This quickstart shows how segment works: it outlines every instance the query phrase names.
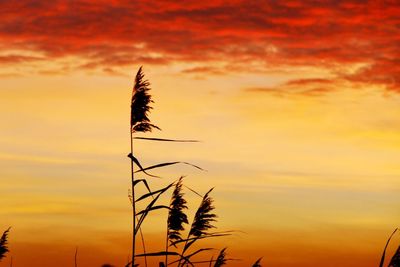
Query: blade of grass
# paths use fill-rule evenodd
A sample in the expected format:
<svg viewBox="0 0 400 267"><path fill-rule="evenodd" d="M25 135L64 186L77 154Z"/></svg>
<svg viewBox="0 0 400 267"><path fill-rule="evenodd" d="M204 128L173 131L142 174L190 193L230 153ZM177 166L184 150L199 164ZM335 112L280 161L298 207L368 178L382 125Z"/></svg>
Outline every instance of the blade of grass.
<svg viewBox="0 0 400 267"><path fill-rule="evenodd" d="M151 192L145 194L140 197L134 202L138 202L149 197L150 196L152 196L161 192L163 192L169 189L173 184L174 183L172 183L167 186L161 189Z"/></svg>
<svg viewBox="0 0 400 267"><path fill-rule="evenodd" d="M172 139L156 138L139 137L134 137L134 139L143 140L154 141L171 142L201 142L197 140L180 140Z"/></svg>
<svg viewBox="0 0 400 267"><path fill-rule="evenodd" d="M160 196L170 188L175 183L171 183L171 184L161 190L158 194L149 204L146 209L147 210L151 208L156 203ZM138 221L136 227L135 232L136 234L138 230L146 217L148 213L148 211L143 213L142 213Z"/></svg>
<svg viewBox="0 0 400 267"><path fill-rule="evenodd" d="M176 162L172 162L162 163L150 166L145 168L141 168L140 170L135 171L135 173L142 172L144 172L151 169L159 168L168 166L178 164L185 164L191 166L200 170L205 171L205 170L198 166L187 162L175 161Z"/></svg>
<svg viewBox="0 0 400 267"><path fill-rule="evenodd" d="M386 250L389 244L391 239L398 229L396 228L393 232L388 239L384 248L384 249L381 259L379 267L383 267L384 262L386 253Z"/></svg>
<svg viewBox="0 0 400 267"><path fill-rule="evenodd" d="M140 163L136 157L134 157L132 153L129 153L127 156L139 167L142 172L149 176L156 178L160 178L161 177L157 176L150 174L145 171ZM134 171L132 172L136 173L136 171Z"/></svg>
<svg viewBox="0 0 400 267"><path fill-rule="evenodd" d="M152 206L151 208L143 210L137 213L137 215L140 215L146 212L147 213L151 211L162 209L170 209L170 207L163 205L159 205L155 206Z"/></svg>

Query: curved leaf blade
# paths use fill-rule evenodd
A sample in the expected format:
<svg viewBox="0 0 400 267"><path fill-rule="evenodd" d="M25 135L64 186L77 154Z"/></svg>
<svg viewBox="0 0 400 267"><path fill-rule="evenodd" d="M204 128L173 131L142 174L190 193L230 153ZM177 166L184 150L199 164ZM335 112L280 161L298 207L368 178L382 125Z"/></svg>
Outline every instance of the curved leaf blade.
<svg viewBox="0 0 400 267"><path fill-rule="evenodd" d="M142 165L140 163L137 158L132 155L132 153L129 153L127 156L140 168L140 172L141 171L147 175L152 177L159 178L161 177L157 176L147 173L145 169L143 169ZM137 172L136 170L135 174Z"/></svg>
<svg viewBox="0 0 400 267"><path fill-rule="evenodd" d="M200 170L205 171L205 170L198 166L187 162L176 161L174 162L170 162L162 163L154 165L144 168L140 168L140 170L135 171L135 173L140 172L144 172L148 170L153 169L164 167L177 164L183 164L191 166Z"/></svg>
<svg viewBox="0 0 400 267"><path fill-rule="evenodd" d="M201 142L197 140L182 140L172 139L156 138L139 137L134 137L134 139L142 140L153 141L171 142Z"/></svg>

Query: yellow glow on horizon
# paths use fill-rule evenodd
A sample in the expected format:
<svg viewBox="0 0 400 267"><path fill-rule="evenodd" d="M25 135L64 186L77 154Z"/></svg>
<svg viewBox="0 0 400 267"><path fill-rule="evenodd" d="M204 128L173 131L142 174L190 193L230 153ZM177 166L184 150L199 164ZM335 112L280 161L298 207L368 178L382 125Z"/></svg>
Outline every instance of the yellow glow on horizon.
<svg viewBox="0 0 400 267"><path fill-rule="evenodd" d="M396 121L400 114L397 94L384 94L381 87L360 88L356 85L316 96L309 96L294 92L283 96L269 93L245 91L260 84L267 78L260 74L216 76L201 80L191 76L183 76L163 68L149 69L145 76L151 81L155 103L150 118L164 130L150 136L184 139L199 139L202 143L190 144L164 144L135 141L135 150L145 166L166 161L184 160L204 167L209 172L200 172L185 166L170 167L158 172L168 180L152 181L154 185L161 186L171 179L187 174L187 184L203 193L213 185L221 230L238 229L249 233L245 238L249 244L257 244L251 255L278 253L279 249L305 245L304 241L274 244L283 231L313 241L307 245L344 255L345 251L329 245L325 238L340 242L336 237L343 227L355 241L349 241L348 248L354 249L362 234L373 228L376 233L368 237L367 242L379 242L385 238L384 234L400 219L396 204L400 187L398 162L400 142ZM2 202L6 207L0 213L5 222L18 228L17 247L24 242L35 242L39 234L52 233L51 237L42 240L50 243L70 235L72 240L92 246L90 250L105 249L111 242L99 236L118 233L122 240L116 241L119 248L129 243L129 206L126 192L129 185L128 134L129 105L132 82L129 77L106 77L85 75L81 73L65 77L26 77L5 79L0 102L0 116L6 123L2 125L0 164L3 174L0 183L0 192L6 199ZM145 229L150 235L159 236L165 217L160 213L155 216ZM272 79L270 86L279 85L294 77L281 74ZM380 243L375 245L365 245L361 254L382 248ZM234 238L227 241L239 256L251 252L239 251L233 245L238 241ZM198 202L198 197L188 194L188 199L194 209ZM260 239L258 232L269 229L267 241ZM26 221L34 223L39 233L31 233ZM57 227L72 227L63 233L53 230ZM109 255L121 255L120 251L112 250ZM350 232L361 225L362 229L355 233ZM245 82L250 76L253 82L249 85ZM85 234L92 242L85 241ZM305 248L299 256L307 253ZM310 233L312 227L317 231Z"/></svg>

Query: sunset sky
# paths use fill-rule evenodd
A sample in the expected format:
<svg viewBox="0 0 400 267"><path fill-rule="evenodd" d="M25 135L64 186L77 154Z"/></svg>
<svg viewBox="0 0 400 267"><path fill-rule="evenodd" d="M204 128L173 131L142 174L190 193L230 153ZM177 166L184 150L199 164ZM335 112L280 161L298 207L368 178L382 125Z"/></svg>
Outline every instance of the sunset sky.
<svg viewBox="0 0 400 267"><path fill-rule="evenodd" d="M130 186L129 131L130 98L135 73L141 65L151 85L154 102L150 119L163 130L145 136L202 140L192 144L135 142L135 154L145 166L168 161L187 161L205 168L204 172L182 165L153 171L164 179L149 179L154 188L163 186L185 174L185 184L203 193L213 186L218 230L238 230L233 236L203 243L219 249L227 246L228 257L242 260L230 262L228 266L250 266L258 257L263 257L263 266L276 267L294 266L369 267L377 266L387 237L400 223L400 5L397 1L198 1L59 1L0 1L0 231L11 226L9 256L0 263L0 267L9 266L12 255L14 267L72 267L77 246L80 267L100 266L103 262L123 267L130 254L130 208L128 190ZM166 213L157 212L143 228L149 250L163 250ZM201 199L189 191L185 191L190 207L196 210ZM400 235L396 235L389 249L389 257L400 243Z"/></svg>

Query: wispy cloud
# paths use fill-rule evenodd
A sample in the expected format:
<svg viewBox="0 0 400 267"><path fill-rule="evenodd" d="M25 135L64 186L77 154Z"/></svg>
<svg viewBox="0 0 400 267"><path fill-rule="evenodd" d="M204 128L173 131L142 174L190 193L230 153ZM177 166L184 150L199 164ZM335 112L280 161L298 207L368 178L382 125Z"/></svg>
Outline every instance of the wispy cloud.
<svg viewBox="0 0 400 267"><path fill-rule="evenodd" d="M200 67L186 69L184 73L201 72L216 74L223 72L239 72L248 71L247 64L258 61L257 68L261 72L276 66L320 66L345 69L348 64L363 63L368 66L354 73L341 73L341 78L360 82L385 85L388 89L400 91L399 81L398 42L400 5L394 2L366 2L353 1L340 3L329 1L317 6L313 4L295 1L250 3L246 1L237 1L226 3L211 1L188 1L183 5L169 0L150 4L145 1L91 1L85 0L70 2L61 1L41 2L24 0L16 2L2 1L0 7L4 15L0 19L0 40L8 45L1 46L1 51L16 49L42 53L47 61L75 55L83 60L71 69L100 69L115 72L114 68L129 66L135 64L149 64L166 65L176 62L204 64ZM0 61L17 65L26 64L44 59L9 55L0 59ZM226 63L224 69L211 69L208 65L217 61Z"/></svg>

